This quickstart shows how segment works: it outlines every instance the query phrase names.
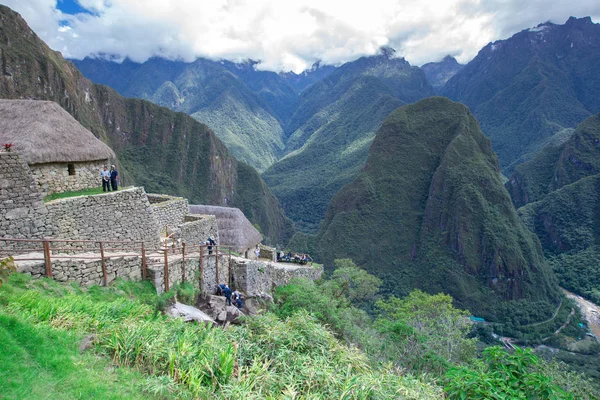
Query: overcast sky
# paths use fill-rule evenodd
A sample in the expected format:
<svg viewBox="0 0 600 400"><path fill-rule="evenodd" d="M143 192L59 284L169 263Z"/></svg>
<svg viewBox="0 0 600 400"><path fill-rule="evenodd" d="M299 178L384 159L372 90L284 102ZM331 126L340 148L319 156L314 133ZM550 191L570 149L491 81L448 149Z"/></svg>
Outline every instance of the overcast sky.
<svg viewBox="0 0 600 400"><path fill-rule="evenodd" d="M413 65L440 60L446 54L454 55L462 63L468 63L487 42L506 38L519 31L546 21L563 24L570 16L591 16L594 22L600 22L600 0L348 0L342 1L322 0L38 0L0 0L21 14L37 34L52 48L62 52L65 57L78 58L96 54L112 54L142 62L154 55L191 61L198 57L239 61L247 59L261 60L260 69L301 71L319 60L326 64L339 64L362 56L375 54L382 45L392 46Z"/></svg>

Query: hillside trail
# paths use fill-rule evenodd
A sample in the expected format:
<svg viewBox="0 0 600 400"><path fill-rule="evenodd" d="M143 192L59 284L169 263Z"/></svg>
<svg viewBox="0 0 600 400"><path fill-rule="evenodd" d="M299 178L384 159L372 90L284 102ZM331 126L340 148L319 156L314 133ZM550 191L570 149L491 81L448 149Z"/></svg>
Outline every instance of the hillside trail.
<svg viewBox="0 0 600 400"><path fill-rule="evenodd" d="M589 328L596 337L597 340L600 341L600 306L597 305L573 293L566 290L567 289L562 289L566 296L576 301L579 306L582 313L585 319L587 320Z"/></svg>

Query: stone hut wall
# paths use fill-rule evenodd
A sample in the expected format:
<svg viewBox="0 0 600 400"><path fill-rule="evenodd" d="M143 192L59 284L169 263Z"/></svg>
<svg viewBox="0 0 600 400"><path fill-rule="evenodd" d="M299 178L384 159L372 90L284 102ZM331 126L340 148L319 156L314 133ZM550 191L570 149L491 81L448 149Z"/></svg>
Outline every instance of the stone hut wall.
<svg viewBox="0 0 600 400"><path fill-rule="evenodd" d="M267 259L273 262L277 261L276 249L274 247L270 247L262 244L259 245L260 253L260 258L265 259Z"/></svg>
<svg viewBox="0 0 600 400"><path fill-rule="evenodd" d="M149 204L144 188L132 188L124 190L91 196L83 196L57 200L47 203L46 205L55 227L55 237L59 239L82 240L99 240L145 241L148 246L159 246L159 233L153 209Z"/></svg>
<svg viewBox="0 0 600 400"><path fill-rule="evenodd" d="M0 152L0 237L19 238L41 238L53 235L54 231L51 218L29 168L17 152ZM5 242L0 242L0 248L5 247ZM18 248L27 248L28 245L24 244ZM10 247L15 246L11 242Z"/></svg>
<svg viewBox="0 0 600 400"><path fill-rule="evenodd" d="M172 229L174 229L184 222L184 218L189 212L188 200L184 198L158 194L148 194L148 200L153 208L160 231L163 232L166 226Z"/></svg>
<svg viewBox="0 0 600 400"><path fill-rule="evenodd" d="M69 163L59 163L31 164L30 168L39 190L44 195L63 192L87 189L101 186L101 181L99 177L99 173L103 166L108 164L108 160L98 160L100 161L80 162L70 163L72 165L71 176L69 172Z"/></svg>
<svg viewBox="0 0 600 400"><path fill-rule="evenodd" d="M181 238L186 244L186 246L193 246L195 247L203 243L210 237L215 240L216 243L219 244L219 237L216 217L212 215L194 215L190 214L185 216L184 223L178 226L178 233L175 238Z"/></svg>
<svg viewBox="0 0 600 400"><path fill-rule="evenodd" d="M234 257L232 260L232 272L234 283L234 288L239 290L250 297L254 297L272 293L275 287L285 285L289 283L291 279L302 277L314 280L320 279L322 275L323 271L322 267L317 268L310 266L305 266L284 264L280 264L250 260Z"/></svg>

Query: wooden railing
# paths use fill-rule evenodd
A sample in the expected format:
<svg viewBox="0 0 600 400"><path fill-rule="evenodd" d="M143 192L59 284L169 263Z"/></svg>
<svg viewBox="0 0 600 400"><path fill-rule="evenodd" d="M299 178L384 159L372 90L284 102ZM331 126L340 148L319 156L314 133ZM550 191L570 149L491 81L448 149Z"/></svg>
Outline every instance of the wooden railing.
<svg viewBox="0 0 600 400"><path fill-rule="evenodd" d="M198 253L198 267L201 281L203 276L204 260L214 255L215 259L215 281L219 283L219 249L226 249L230 262L231 258L231 246L210 245L194 246L191 252L185 243L164 247L150 246L142 241L105 241L53 239L32 239L0 238L0 259L10 256L14 258L15 262L24 261L43 261L45 266L45 276L52 278L52 259L101 260L104 287L108 283L106 262L110 259L124 257L141 257L142 280L147 279L147 268L154 266L163 267L165 292L170 289L169 278L169 255L181 255L182 263L182 282L186 282L186 257L190 257ZM153 262L155 258L162 258L162 262ZM231 277L227 276L227 282L231 282ZM36 253L42 254L38 257Z"/></svg>

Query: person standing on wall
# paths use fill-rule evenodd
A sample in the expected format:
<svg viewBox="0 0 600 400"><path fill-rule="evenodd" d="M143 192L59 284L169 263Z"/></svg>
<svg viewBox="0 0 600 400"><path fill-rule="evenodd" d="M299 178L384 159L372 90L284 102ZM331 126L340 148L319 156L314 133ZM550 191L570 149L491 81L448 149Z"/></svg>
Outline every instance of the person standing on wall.
<svg viewBox="0 0 600 400"><path fill-rule="evenodd" d="M115 165L111 165L110 172L110 183L113 191L117 191L118 189L118 173L115 167Z"/></svg>
<svg viewBox="0 0 600 400"><path fill-rule="evenodd" d="M110 182L110 178L111 174L108 170L106 164L100 172L100 177L102 181L102 184L103 192L109 192L111 191Z"/></svg>

